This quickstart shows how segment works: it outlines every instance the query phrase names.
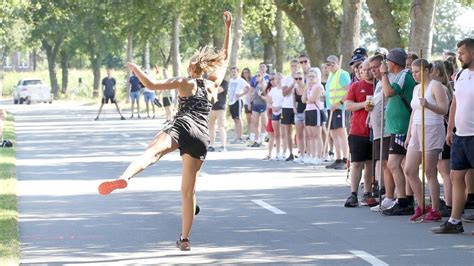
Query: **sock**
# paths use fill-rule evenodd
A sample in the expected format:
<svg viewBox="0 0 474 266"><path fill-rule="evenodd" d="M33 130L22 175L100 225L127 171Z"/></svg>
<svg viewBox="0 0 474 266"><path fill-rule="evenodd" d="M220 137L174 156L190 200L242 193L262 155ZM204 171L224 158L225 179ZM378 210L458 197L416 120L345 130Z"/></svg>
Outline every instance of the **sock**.
<svg viewBox="0 0 474 266"><path fill-rule="evenodd" d="M251 133L249 137L249 138L251 141L255 141L255 134L253 133Z"/></svg>
<svg viewBox="0 0 474 266"><path fill-rule="evenodd" d="M469 193L467 199L469 201L474 201L474 193Z"/></svg>
<svg viewBox="0 0 474 266"><path fill-rule="evenodd" d="M351 192L351 196L352 195L357 197L357 192Z"/></svg>
<svg viewBox="0 0 474 266"><path fill-rule="evenodd" d="M407 207L409 202L408 203L408 199L406 198L398 198L398 204L402 207Z"/></svg>
<svg viewBox="0 0 474 266"><path fill-rule="evenodd" d="M448 221L449 223L453 224L457 224L461 222L462 221L451 217L450 217Z"/></svg>
<svg viewBox="0 0 474 266"><path fill-rule="evenodd" d="M412 195L407 195L408 204L413 204L414 202L414 196Z"/></svg>

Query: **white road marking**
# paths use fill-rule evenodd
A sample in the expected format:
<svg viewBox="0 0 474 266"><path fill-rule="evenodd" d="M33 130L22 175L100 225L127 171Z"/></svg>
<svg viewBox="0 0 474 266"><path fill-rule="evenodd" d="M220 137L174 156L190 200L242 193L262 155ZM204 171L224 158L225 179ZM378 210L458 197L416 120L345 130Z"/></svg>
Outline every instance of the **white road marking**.
<svg viewBox="0 0 474 266"><path fill-rule="evenodd" d="M287 213L269 204L262 200L253 200L251 201L258 205L276 214L285 214Z"/></svg>
<svg viewBox="0 0 474 266"><path fill-rule="evenodd" d="M130 135L122 133L121 134L122 136L126 138L129 138L130 136Z"/></svg>
<svg viewBox="0 0 474 266"><path fill-rule="evenodd" d="M139 144L145 147L148 147L148 144L144 142L139 142Z"/></svg>
<svg viewBox="0 0 474 266"><path fill-rule="evenodd" d="M372 265L382 266L386 266L390 265L388 264L374 256L364 251L360 250L349 250L349 252L350 252L356 256L368 262Z"/></svg>

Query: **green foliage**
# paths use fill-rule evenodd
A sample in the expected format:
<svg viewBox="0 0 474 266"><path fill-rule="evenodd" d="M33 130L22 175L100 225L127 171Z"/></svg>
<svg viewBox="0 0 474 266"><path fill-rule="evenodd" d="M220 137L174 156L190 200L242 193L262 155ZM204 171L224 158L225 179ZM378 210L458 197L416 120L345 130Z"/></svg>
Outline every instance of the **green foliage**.
<svg viewBox="0 0 474 266"><path fill-rule="evenodd" d="M410 16L411 0L389 0L390 5L392 10L392 15L393 15L402 40L402 46L408 46L408 41L410 30Z"/></svg>

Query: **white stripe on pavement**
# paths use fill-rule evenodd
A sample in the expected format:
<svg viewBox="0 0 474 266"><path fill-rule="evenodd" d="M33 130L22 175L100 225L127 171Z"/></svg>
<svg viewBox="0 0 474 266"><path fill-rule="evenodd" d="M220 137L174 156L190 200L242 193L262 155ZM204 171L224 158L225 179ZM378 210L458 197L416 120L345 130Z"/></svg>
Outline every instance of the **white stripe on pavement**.
<svg viewBox="0 0 474 266"><path fill-rule="evenodd" d="M144 142L139 142L139 144L145 147L148 147L148 144Z"/></svg>
<svg viewBox="0 0 474 266"><path fill-rule="evenodd" d="M262 207L276 214L285 214L287 213L269 204L262 200L253 200L251 201Z"/></svg>
<svg viewBox="0 0 474 266"><path fill-rule="evenodd" d="M130 137L130 135L122 133L121 134L122 136L126 138Z"/></svg>
<svg viewBox="0 0 474 266"><path fill-rule="evenodd" d="M356 256L368 262L372 265L382 266L386 266L390 265L388 264L374 256L364 251L358 250L349 250L349 252L350 252Z"/></svg>

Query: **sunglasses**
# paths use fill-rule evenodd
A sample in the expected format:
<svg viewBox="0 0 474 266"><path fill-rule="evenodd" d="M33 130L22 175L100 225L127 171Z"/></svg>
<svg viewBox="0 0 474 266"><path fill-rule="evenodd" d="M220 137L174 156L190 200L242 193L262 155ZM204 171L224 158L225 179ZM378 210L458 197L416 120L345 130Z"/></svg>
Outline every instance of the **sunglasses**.
<svg viewBox="0 0 474 266"><path fill-rule="evenodd" d="M293 79L297 80L303 80L303 78L299 77L297 77Z"/></svg>
<svg viewBox="0 0 474 266"><path fill-rule="evenodd" d="M298 63L302 64L308 63L308 60L303 60Z"/></svg>
<svg viewBox="0 0 474 266"><path fill-rule="evenodd" d="M306 76L309 78L315 78L317 76L311 75Z"/></svg>

